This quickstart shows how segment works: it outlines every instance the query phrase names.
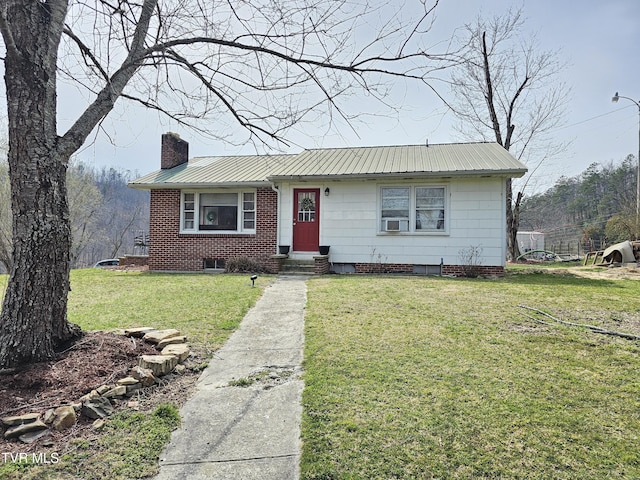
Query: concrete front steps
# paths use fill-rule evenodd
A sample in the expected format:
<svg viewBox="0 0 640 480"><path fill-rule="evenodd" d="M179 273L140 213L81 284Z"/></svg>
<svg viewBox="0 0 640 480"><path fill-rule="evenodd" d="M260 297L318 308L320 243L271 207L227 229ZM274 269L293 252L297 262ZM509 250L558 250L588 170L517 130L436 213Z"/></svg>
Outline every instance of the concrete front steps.
<svg viewBox="0 0 640 480"><path fill-rule="evenodd" d="M282 254L271 256L277 263L278 272L284 274L293 275L297 274L302 275L320 275L330 273L330 268L329 255L321 255L316 252L293 252L290 254Z"/></svg>
<svg viewBox="0 0 640 480"><path fill-rule="evenodd" d="M311 275L315 274L315 263L314 259L287 258L280 268L280 273L285 274L290 274Z"/></svg>

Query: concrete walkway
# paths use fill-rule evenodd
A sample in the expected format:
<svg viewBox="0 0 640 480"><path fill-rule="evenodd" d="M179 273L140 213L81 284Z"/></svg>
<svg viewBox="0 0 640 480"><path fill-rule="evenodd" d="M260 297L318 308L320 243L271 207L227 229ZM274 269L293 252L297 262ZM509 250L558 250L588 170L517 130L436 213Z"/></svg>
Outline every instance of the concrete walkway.
<svg viewBox="0 0 640 480"><path fill-rule="evenodd" d="M283 480L299 478L301 398L304 383L300 377L304 336L304 309L306 302L306 276L279 276L275 282L264 290L262 297L246 315L239 328L215 355L199 380L196 392L181 409L182 426L172 434L171 440L160 457L160 473L156 478L160 480L191 479L238 479ZM230 382L243 385L232 386Z"/></svg>

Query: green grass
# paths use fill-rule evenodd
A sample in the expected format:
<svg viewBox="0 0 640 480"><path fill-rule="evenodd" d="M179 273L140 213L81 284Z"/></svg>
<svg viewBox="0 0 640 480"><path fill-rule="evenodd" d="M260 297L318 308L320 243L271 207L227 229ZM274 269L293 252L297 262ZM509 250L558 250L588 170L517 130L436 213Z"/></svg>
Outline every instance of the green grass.
<svg viewBox="0 0 640 480"><path fill-rule="evenodd" d="M104 433L98 440L98 453L86 451L80 445L76 454L63 459L66 471L84 470L84 478L120 478L125 479L146 477L157 473L158 458L159 452L170 439L171 431L180 425L180 417L177 409L171 405L158 406L151 414L135 413L126 411L115 415L109 419L104 428ZM127 442L122 442L122 436L127 436ZM89 461L83 461L86 454Z"/></svg>
<svg viewBox="0 0 640 480"><path fill-rule="evenodd" d="M434 278L324 277L310 281L306 325L302 479L329 479L498 478L513 479L640 478L640 383L640 349L637 342L607 337L565 325L541 325L523 316L518 304L527 304L570 320L583 320L611 327L623 320L640 334L638 282L590 280L565 275L521 274L498 280L474 280Z"/></svg>
<svg viewBox="0 0 640 480"><path fill-rule="evenodd" d="M570 271L549 273L538 270L516 272L496 281L422 277L324 276L309 281L306 327L302 479L461 479L494 478L515 479L640 478L640 344L559 324L541 325L523 315L522 303L565 319L640 334L640 304L637 299L640 282L625 280L594 280L572 276ZM211 350L222 344L271 279L262 276L253 290L246 276L154 274L98 270L73 271L68 317L86 329L111 329L145 325L161 328L175 327ZM177 420L168 406L154 412L123 412L110 419L100 439L75 441L61 453L63 460L54 466L0 465L0 478L138 478L153 473L161 450ZM7 278L0 276L0 291Z"/></svg>
<svg viewBox="0 0 640 480"><path fill-rule="evenodd" d="M272 280L267 276L261 276L256 283L256 288L251 288L251 282L246 275L171 274L95 269L84 269L71 271L71 290L68 301L68 320L79 325L85 330L114 330L137 326L148 326L158 328L176 328L188 337L189 342L210 349L219 348L238 325L247 311L252 307L266 285ZM7 275L0 275L0 298L6 287Z"/></svg>
<svg viewBox="0 0 640 480"><path fill-rule="evenodd" d="M158 328L176 328L186 335L189 343L203 354L209 353L223 344L240 322L249 308L253 306L265 286L272 280L267 276L261 276L253 289L247 275L165 274L88 269L72 271L68 310L69 320L80 325L85 330L115 330L128 327L147 326ZM179 423L178 411L171 405L158 407L154 412L135 412L127 409L109 418L102 435L98 439L76 440L54 452L58 457L58 462L45 465L5 462L0 458L0 478L15 479L122 479L142 478L157 473L159 456L172 431ZM0 298L6 286L7 275L0 275Z"/></svg>
<svg viewBox="0 0 640 480"><path fill-rule="evenodd" d="M178 409L171 405L160 405L151 413L138 413L125 410L114 414L105 425L103 433L98 439L91 442L80 439L72 441L67 452L62 455L50 455L51 462L47 465L7 464L2 478L26 480L67 479L99 480L104 479L128 479L149 477L157 473L158 456L165 444L169 441L172 430L181 425ZM0 466L0 475L4 472Z"/></svg>
<svg viewBox="0 0 640 480"><path fill-rule="evenodd" d="M71 276L72 290L69 295L69 320L80 325L84 330L108 330L136 326L148 326L158 328L176 328L188 337L189 341L210 349L219 348L238 325L247 311L255 302L263 288L252 288L247 275L169 274L94 269L74 270ZM262 287L269 282L268 277L260 277L256 285Z"/></svg>

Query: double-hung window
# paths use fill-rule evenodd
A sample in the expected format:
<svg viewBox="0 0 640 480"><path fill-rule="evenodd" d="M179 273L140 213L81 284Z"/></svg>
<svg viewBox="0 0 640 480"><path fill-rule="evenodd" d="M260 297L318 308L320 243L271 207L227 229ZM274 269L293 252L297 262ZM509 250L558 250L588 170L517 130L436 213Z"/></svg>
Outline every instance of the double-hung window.
<svg viewBox="0 0 640 480"><path fill-rule="evenodd" d="M435 232L444 231L445 227L445 191L444 187L414 187L415 197L415 231L420 232Z"/></svg>
<svg viewBox="0 0 640 480"><path fill-rule="evenodd" d="M409 231L410 217L411 191L411 187L384 187L382 190L382 222L381 231Z"/></svg>
<svg viewBox="0 0 640 480"><path fill-rule="evenodd" d="M380 215L381 221L380 232L442 233L447 231L446 218L447 214L446 187L442 186L405 185L384 187L380 188L381 198L381 210Z"/></svg>
<svg viewBox="0 0 640 480"><path fill-rule="evenodd" d="M181 231L187 233L218 233L222 232L255 233L256 215L255 191L225 191L221 192L183 192L181 210Z"/></svg>

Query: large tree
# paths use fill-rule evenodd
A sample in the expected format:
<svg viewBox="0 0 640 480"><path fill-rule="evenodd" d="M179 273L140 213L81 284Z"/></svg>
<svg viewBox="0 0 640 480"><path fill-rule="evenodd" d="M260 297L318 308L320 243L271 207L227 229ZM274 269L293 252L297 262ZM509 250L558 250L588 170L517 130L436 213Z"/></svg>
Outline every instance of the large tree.
<svg viewBox="0 0 640 480"><path fill-rule="evenodd" d="M11 248L11 209L10 192L8 172L8 166L6 162L6 143L0 139L0 273L9 269L12 261Z"/></svg>
<svg viewBox="0 0 640 480"><path fill-rule="evenodd" d="M122 98L166 114L178 122L224 137L225 128L234 123L242 126L254 142L282 140L288 128L302 121L317 125L319 112L351 119L341 100L358 91L384 101L386 79L397 77L425 82L436 57L421 47L435 3L416 0L420 13L406 5L399 11L385 2L350 0L220 0L3 0L0 4L0 29L5 49L4 62L9 138L8 160L11 188L13 261L0 320L0 368L51 358L59 347L79 334L79 329L66 320L71 241L66 176L70 156L78 150ZM69 128L60 133L58 119L58 83L73 81L87 102ZM215 128L201 122L207 117L216 119ZM77 105L68 103L65 116Z"/></svg>
<svg viewBox="0 0 640 480"><path fill-rule="evenodd" d="M451 104L453 112L459 120L459 130L469 139L497 142L530 167L529 177L535 173L543 162L561 152L565 146L551 141L550 135L563 120L565 106L569 92L566 86L559 78L563 65L558 52L541 49L535 37L524 34L524 22L521 10L510 10L503 14L487 19L478 16L475 22L465 25L460 44L468 49L462 54L463 60L453 73L451 87L455 99ZM519 191L515 194L512 179L506 179L507 259L512 260L518 257L519 251L516 236L519 224L519 214L525 188L529 176Z"/></svg>

